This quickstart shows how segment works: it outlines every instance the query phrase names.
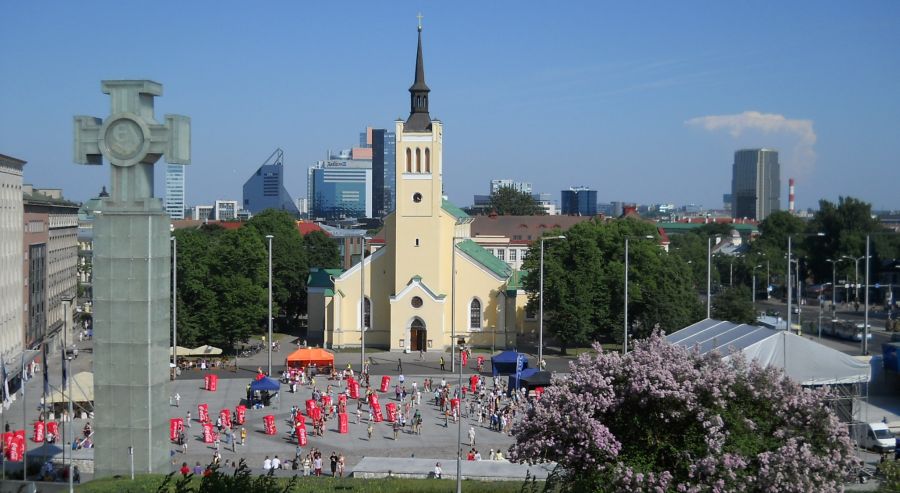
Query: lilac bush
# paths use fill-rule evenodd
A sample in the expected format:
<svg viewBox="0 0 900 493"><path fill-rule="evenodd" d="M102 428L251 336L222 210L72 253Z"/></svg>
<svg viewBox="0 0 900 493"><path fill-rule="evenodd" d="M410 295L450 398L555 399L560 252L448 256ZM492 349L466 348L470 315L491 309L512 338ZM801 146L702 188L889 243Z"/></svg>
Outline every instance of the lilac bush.
<svg viewBox="0 0 900 493"><path fill-rule="evenodd" d="M715 354L701 356L697 352L671 345L658 333L636 344L635 349L626 356L594 346L597 355L582 354L571 366L571 374L565 379L557 378L514 430L517 442L510 450L510 459L521 462L557 462L562 472L562 488L574 491L720 492L743 491L789 492L840 491L845 479L857 465L846 428L826 405L827 389L806 390L787 378L777 369L762 367L735 354L727 363Z"/></svg>

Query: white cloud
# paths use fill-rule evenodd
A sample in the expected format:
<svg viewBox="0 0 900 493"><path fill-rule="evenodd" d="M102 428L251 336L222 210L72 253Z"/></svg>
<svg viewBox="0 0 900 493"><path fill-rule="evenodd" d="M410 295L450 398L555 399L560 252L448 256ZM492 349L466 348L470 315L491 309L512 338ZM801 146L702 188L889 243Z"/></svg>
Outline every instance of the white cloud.
<svg viewBox="0 0 900 493"><path fill-rule="evenodd" d="M811 171L816 159L814 148L817 138L813 126L813 120L795 119L789 119L783 115L770 113L762 113L755 111L746 111L742 113L730 115L715 115L696 117L685 121L685 125L700 127L711 132L726 130L733 138L739 138L746 132L760 132L764 134L780 134L796 139L791 162L783 163L789 168L800 174L806 174Z"/></svg>

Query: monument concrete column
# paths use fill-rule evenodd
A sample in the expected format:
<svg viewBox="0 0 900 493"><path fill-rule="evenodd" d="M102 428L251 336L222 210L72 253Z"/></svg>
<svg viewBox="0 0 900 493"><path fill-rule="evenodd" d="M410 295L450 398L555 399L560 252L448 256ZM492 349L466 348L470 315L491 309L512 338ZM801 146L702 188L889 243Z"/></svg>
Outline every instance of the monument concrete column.
<svg viewBox="0 0 900 493"><path fill-rule="evenodd" d="M94 437L96 478L130 473L129 447L133 447L135 473L169 473L169 439L168 435L170 274L169 219L164 210L162 200L153 196L153 165L163 154L171 164L190 164L190 119L182 116L166 114L166 124L156 123L153 109L154 97L162 95L162 85L148 80L102 81L101 88L111 99L111 114L104 120L83 116L75 116L74 154L76 163L100 165L104 157L111 165L110 197L102 198L94 224L93 276L94 378L95 404Z"/></svg>

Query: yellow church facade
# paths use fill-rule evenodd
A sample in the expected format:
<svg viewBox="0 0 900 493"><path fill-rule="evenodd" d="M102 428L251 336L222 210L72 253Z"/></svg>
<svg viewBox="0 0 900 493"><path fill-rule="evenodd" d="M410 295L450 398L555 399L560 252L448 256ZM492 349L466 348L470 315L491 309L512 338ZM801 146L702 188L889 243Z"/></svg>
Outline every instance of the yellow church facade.
<svg viewBox="0 0 900 493"><path fill-rule="evenodd" d="M515 347L518 336L534 330L537 321L526 314L527 295L520 288L520 274L470 239L470 216L443 198L442 123L431 119L428 110L429 89L425 83L420 26L414 84L409 90L411 99L409 119L396 121L396 210L384 219L384 244L350 269L311 269L308 285L308 339L310 343L334 348L359 347L365 329L365 345L397 351L444 350L454 343L453 335L463 336L467 344L487 348Z"/></svg>

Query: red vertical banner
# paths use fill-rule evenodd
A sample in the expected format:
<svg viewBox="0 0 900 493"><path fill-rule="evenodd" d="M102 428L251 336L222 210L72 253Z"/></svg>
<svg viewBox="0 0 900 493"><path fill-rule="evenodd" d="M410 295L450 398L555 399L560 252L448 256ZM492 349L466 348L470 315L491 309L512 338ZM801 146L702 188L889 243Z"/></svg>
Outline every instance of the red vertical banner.
<svg viewBox="0 0 900 493"><path fill-rule="evenodd" d="M12 462L18 462L23 460L23 454L25 447L25 430L18 430L13 433L13 437L10 443L7 455L8 460Z"/></svg>
<svg viewBox="0 0 900 493"><path fill-rule="evenodd" d="M302 446L306 446L308 442L307 431L305 425L301 422L296 425L295 429L298 442L298 445Z"/></svg>
<svg viewBox="0 0 900 493"><path fill-rule="evenodd" d="M4 453L7 459L9 458L11 445L14 441L14 436L15 436L13 432L6 432L2 434L3 447Z"/></svg>
<svg viewBox="0 0 900 493"><path fill-rule="evenodd" d="M310 418L314 420L318 420L322 418L322 409L318 407L314 407L309 410L311 411L309 414Z"/></svg>
<svg viewBox="0 0 900 493"><path fill-rule="evenodd" d="M294 419L294 425L297 426L298 424L304 426L305 428L305 418L302 414L298 412L295 416Z"/></svg>
<svg viewBox="0 0 900 493"><path fill-rule="evenodd" d="M47 434L51 434L58 439L59 437L58 426L59 426L57 422L55 421L51 421L46 424L46 432Z"/></svg>
<svg viewBox="0 0 900 493"><path fill-rule="evenodd" d="M348 383L348 387L350 398L355 399L359 399L359 383L354 380Z"/></svg>
<svg viewBox="0 0 900 493"><path fill-rule="evenodd" d="M37 442L35 443L40 443L44 442L45 438L45 421L35 421L33 427L33 434L32 441Z"/></svg>
<svg viewBox="0 0 900 493"><path fill-rule="evenodd" d="M204 403L198 405L198 418L201 423L205 423L209 422L208 405Z"/></svg>
<svg viewBox="0 0 900 493"><path fill-rule="evenodd" d="M176 441L178 437L180 431L178 425L179 418L170 418L170 441Z"/></svg>
<svg viewBox="0 0 900 493"><path fill-rule="evenodd" d="M475 374L470 377L470 391L475 394L477 385L478 378Z"/></svg>
<svg viewBox="0 0 900 493"><path fill-rule="evenodd" d="M332 404L332 400L330 396L328 395L323 395L321 399L323 409L328 410L330 405Z"/></svg>
<svg viewBox="0 0 900 493"><path fill-rule="evenodd" d="M208 386L208 390L214 393L217 389L218 375L214 374L210 374L209 376L208 374L209 379Z"/></svg>
<svg viewBox="0 0 900 493"><path fill-rule="evenodd" d="M338 419L339 427L339 433L346 434L349 430L349 422L347 413L341 413L338 415L339 421Z"/></svg>
<svg viewBox="0 0 900 493"><path fill-rule="evenodd" d="M384 376L383 376L381 381L380 392L387 392L388 389L390 385L390 380L391 380L390 376L386 375Z"/></svg>
<svg viewBox="0 0 900 493"><path fill-rule="evenodd" d="M222 409L219 414L222 420L223 426L229 427L230 429L232 421L231 418L231 413L230 409L226 408L227 409Z"/></svg>
<svg viewBox="0 0 900 493"><path fill-rule="evenodd" d="M460 353L461 355L462 366L464 367L467 365L468 357L468 353L467 351L463 351Z"/></svg>
<svg viewBox="0 0 900 493"><path fill-rule="evenodd" d="M276 433L275 419L274 415L268 415L264 417L264 421L265 433L269 435L275 435Z"/></svg>
<svg viewBox="0 0 900 493"><path fill-rule="evenodd" d="M312 410L318 407L315 400L311 399L310 399L306 401L306 414L310 416L312 416Z"/></svg>
<svg viewBox="0 0 900 493"><path fill-rule="evenodd" d="M397 417L397 407L395 403L390 402L385 405L387 416L388 422L392 422L396 421Z"/></svg>
<svg viewBox="0 0 900 493"><path fill-rule="evenodd" d="M210 384L210 374L206 374L205 376L204 374L204 382L203 389L205 390L209 390Z"/></svg>
<svg viewBox="0 0 900 493"><path fill-rule="evenodd" d="M246 405L238 405L235 410L235 413L237 424L242 425L244 424L246 415Z"/></svg>
<svg viewBox="0 0 900 493"><path fill-rule="evenodd" d="M213 443L215 440L215 434L212 423L207 422L203 424L203 437L204 443Z"/></svg>

